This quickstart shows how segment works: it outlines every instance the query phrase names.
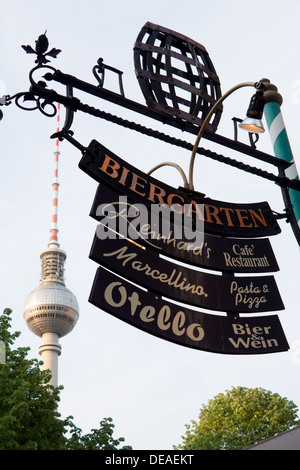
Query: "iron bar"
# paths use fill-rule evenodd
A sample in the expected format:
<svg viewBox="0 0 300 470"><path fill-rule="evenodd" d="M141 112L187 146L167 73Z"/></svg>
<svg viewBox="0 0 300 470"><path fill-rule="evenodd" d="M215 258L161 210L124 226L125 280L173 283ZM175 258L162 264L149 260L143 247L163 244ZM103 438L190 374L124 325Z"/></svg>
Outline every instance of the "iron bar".
<svg viewBox="0 0 300 470"><path fill-rule="evenodd" d="M199 127L175 118L171 116L162 115L161 113L141 104L124 97L120 94L111 91L85 82L71 75L65 74L57 69L53 74L48 73L43 77L48 81L53 80L62 84L71 86L87 93L118 105L130 110L138 113L192 134L197 135L199 131ZM218 144L268 163L279 168L281 167L286 168L289 166L285 162L274 157L253 147L217 134L208 132L204 132L203 137Z"/></svg>

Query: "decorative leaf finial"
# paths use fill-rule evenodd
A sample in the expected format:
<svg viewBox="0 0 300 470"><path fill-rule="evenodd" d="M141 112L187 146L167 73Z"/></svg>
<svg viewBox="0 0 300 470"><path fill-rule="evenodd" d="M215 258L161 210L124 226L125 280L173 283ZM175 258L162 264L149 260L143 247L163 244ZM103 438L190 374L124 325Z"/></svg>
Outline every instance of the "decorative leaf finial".
<svg viewBox="0 0 300 470"><path fill-rule="evenodd" d="M22 47L26 52L27 53L32 54L36 54L38 58L34 61L40 66L49 62L50 62L46 57L46 56L50 56L54 58L58 57L56 56L62 51L59 49L53 48L48 52L46 52L48 48L49 44L49 43L48 39L46 35L47 29L44 34L40 35L38 38L35 42L36 44L36 48L34 49L29 45L22 45Z"/></svg>

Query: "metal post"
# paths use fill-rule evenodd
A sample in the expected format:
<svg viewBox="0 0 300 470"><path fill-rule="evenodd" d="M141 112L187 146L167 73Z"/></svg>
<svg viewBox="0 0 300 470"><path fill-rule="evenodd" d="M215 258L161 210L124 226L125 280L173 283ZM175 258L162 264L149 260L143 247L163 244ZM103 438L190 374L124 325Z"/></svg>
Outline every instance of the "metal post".
<svg viewBox="0 0 300 470"><path fill-rule="evenodd" d="M265 99L264 114L268 128L273 148L275 157L290 163L290 166L285 171L285 176L291 179L295 179L299 180L299 177L286 130L280 107L282 103L282 96L277 92L277 88L266 80L262 80L266 86L266 90L264 94ZM295 218L294 231L298 232L298 240L300 245L300 192L293 189L288 189L287 191Z"/></svg>

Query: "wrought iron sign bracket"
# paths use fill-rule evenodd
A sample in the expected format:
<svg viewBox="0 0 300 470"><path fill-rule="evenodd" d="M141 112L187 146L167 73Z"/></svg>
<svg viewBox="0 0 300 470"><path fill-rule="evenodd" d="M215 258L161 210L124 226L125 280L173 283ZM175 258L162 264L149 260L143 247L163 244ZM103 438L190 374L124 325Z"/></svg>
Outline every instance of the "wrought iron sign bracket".
<svg viewBox="0 0 300 470"><path fill-rule="evenodd" d="M43 77L48 81L55 81L61 84L74 88L110 102L158 121L194 135L197 135L199 127L171 116L164 115L161 113L141 104L124 97L124 93L119 94L109 90L101 86L97 86L81 80L71 75L66 74L56 69L53 73L48 73ZM205 131L203 137L218 144L260 160L277 167L283 166L285 169L289 165L283 161L279 161L273 156L257 149L255 145L258 139L253 140L253 136L249 137L251 145L247 145L237 140L237 136L236 132L233 140L221 135ZM92 114L91 109L86 105L81 105L79 110ZM63 104L63 97L56 94L56 100ZM74 112L78 110L75 100L72 104ZM242 121L238 118L232 118L236 121ZM95 108L92 108L95 115L96 111ZM50 95L46 97L50 100ZM96 110L100 113L102 111Z"/></svg>
<svg viewBox="0 0 300 470"><path fill-rule="evenodd" d="M0 105L10 105L14 99L16 105L24 110L33 110L38 109L46 116L53 117L56 113L55 102L62 104L70 111L76 112L78 110L91 114L98 117L106 116L100 110L81 103L81 101L73 96L73 90L74 88L110 102L186 132L197 135L199 127L186 121L177 118L170 115L165 115L158 111L149 107L136 102L125 97L122 80L122 71L103 63L103 59L98 59L97 65L93 66L93 74L97 77L98 85L94 85L79 79L71 75L64 73L48 64L49 60L45 57L51 55L54 59L61 51L58 49L53 49L47 54L44 46L45 53L38 55L36 51L30 46L22 46L27 53L36 53L38 57L36 61L39 64L31 70L29 74L29 78L31 85L28 92L19 92L12 96L6 95L0 100ZM253 144L247 145L238 141L236 137L232 140L224 136L209 132L204 132L203 137L218 144L276 166L285 168L289 165L264 152L257 150ZM47 84L43 81L35 81L33 77L34 73L38 70L42 71L44 69L48 70L43 77L46 81L55 81L66 86L67 89L66 96L59 94L55 91L47 88ZM120 93L116 93L108 89L104 88L104 70L109 70L118 74L119 78ZM39 41L46 44L44 34L36 41L37 45ZM32 107L21 104L21 97L25 103L34 103ZM70 129L71 123L68 122L68 126L64 127ZM50 111L47 111L47 106L50 106ZM70 118L71 114L69 112L68 121Z"/></svg>
<svg viewBox="0 0 300 470"><path fill-rule="evenodd" d="M163 112L163 107L149 102L149 98L145 95L148 106L143 105L125 97L122 79L123 72L104 63L102 58L98 59L97 63L92 70L99 85L94 85L62 72L49 64L49 57L56 58L61 51L55 48L47 52L49 42L44 33L37 39L35 50L30 46L22 46L26 53L36 54L35 67L29 72L30 89L26 92L19 92L12 96L6 95L0 99L0 105L8 106L14 101L16 105L22 109L31 111L37 109L45 116L52 117L57 113L56 103L62 104L66 110L65 122L61 131L51 136L53 138L65 139L73 145L83 153L86 148L74 138L71 129L75 112L80 111L109 121L171 144L190 150L194 149L191 143L185 141L100 110L84 103L73 94L74 89L84 92L160 122L194 135L198 135L200 118L187 120L181 118L182 114L174 112ZM250 146L238 141L237 129L239 118L234 117L234 140L210 131L203 131L203 138L262 161L275 166L279 172L278 176L260 169L236 160L199 147L197 153L259 176L274 182L282 188L287 213L292 213L293 209L288 192L289 188L300 192L300 183L298 179L290 179L285 176L285 170L292 164L268 154L257 149L258 134L249 134ZM119 83L119 94L104 87L105 70L107 70L117 74ZM46 83L51 81L66 85L65 95L48 88ZM152 77L148 72L144 74L136 64L136 72L140 83L144 85L147 77ZM293 228L300 245L300 231L298 225L293 223ZM140 42L136 42L135 49L140 54L144 49ZM34 75L38 72L45 72L41 80L35 80ZM211 72L211 76L216 80L215 72ZM146 47L147 53L152 49ZM167 97L174 96L171 92ZM3 114L0 110L0 120Z"/></svg>

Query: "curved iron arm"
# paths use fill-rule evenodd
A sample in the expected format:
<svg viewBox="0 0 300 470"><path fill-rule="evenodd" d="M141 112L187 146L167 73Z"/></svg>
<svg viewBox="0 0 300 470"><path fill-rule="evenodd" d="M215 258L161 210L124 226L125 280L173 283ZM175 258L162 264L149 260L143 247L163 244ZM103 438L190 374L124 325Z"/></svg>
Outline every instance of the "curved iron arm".
<svg viewBox="0 0 300 470"><path fill-rule="evenodd" d="M184 171L183 170L178 164L171 162L164 162L157 165L150 170L148 171L148 175L150 175L155 171L161 167L166 166L171 166L176 168L180 173L182 177L184 183L184 187L188 189L189 187L187 178Z"/></svg>
<svg viewBox="0 0 300 470"><path fill-rule="evenodd" d="M194 190L193 177L194 168L194 164L198 146L201 138L202 137L211 118L213 114L216 110L227 97L239 88L249 86L254 86L257 84L253 82L244 82L246 83L241 83L235 86L230 89L216 102L207 115L203 122L196 139L192 153L190 161L189 172L189 189Z"/></svg>

